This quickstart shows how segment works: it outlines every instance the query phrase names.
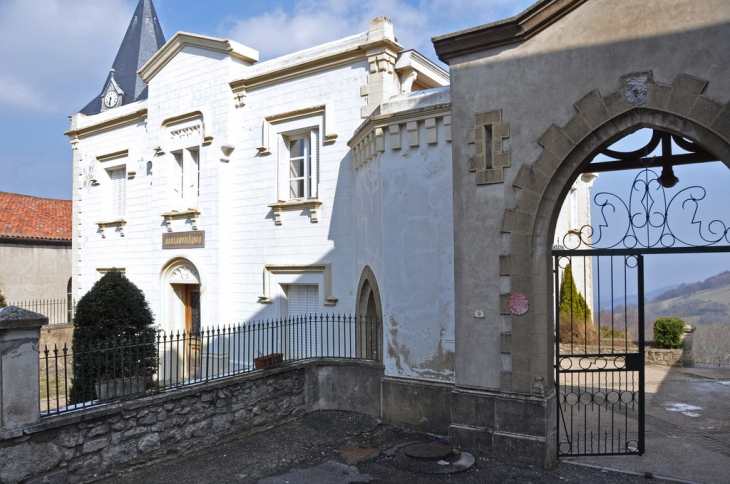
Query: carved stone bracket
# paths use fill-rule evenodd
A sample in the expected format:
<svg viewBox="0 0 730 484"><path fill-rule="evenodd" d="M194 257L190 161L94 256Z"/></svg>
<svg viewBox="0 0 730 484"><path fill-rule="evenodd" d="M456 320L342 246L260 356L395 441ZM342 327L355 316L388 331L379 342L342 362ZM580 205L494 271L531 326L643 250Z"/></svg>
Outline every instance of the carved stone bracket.
<svg viewBox="0 0 730 484"><path fill-rule="evenodd" d="M176 212L176 211L167 212L162 214L162 217L164 217L167 229L168 232L172 232L172 224L173 220L180 219L185 219L189 218L191 220L192 230L198 230L197 222L200 215L200 211L193 209L188 209L188 210Z"/></svg>
<svg viewBox="0 0 730 484"><path fill-rule="evenodd" d="M273 211L275 225L282 225L281 216L282 212L309 209L311 223L317 223L319 212L322 202L316 199L311 199L307 200L281 201L268 205Z"/></svg>
<svg viewBox="0 0 730 484"><path fill-rule="evenodd" d="M101 222L97 222L98 227L99 227L102 238L106 238L105 229L112 227L119 227L119 232L121 237L124 237L124 228L126 221L122 219Z"/></svg>
<svg viewBox="0 0 730 484"><path fill-rule="evenodd" d="M469 170L476 173L476 185L503 183L504 179L503 169L511 166L510 152L504 151L504 139L510 136L510 125L502 122L502 110L494 110L475 114L475 127L469 131L468 143L474 145L473 154L469 159Z"/></svg>

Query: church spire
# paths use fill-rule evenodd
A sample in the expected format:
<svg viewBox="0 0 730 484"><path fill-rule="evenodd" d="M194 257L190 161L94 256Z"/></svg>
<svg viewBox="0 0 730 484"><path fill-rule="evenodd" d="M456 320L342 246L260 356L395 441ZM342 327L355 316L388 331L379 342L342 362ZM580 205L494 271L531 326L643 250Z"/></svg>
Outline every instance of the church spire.
<svg viewBox="0 0 730 484"><path fill-rule="evenodd" d="M104 84L102 93L80 111L84 114L96 114L103 110L103 98L110 90L114 90L121 98L120 104L127 104L147 98L147 86L136 73L165 43L165 39L153 5L152 0L139 0L138 4L113 64L112 69Z"/></svg>

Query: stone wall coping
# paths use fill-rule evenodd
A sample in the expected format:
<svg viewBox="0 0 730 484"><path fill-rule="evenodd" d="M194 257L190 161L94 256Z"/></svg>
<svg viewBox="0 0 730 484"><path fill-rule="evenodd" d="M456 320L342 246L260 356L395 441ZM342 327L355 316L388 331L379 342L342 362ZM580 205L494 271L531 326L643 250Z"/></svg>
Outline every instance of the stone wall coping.
<svg viewBox="0 0 730 484"><path fill-rule="evenodd" d="M454 393L477 395L487 397L493 397L502 400L511 400L530 401L539 403L543 403L555 397L555 391L554 387L548 391L543 395L537 395L532 393L520 392L503 389L493 389L491 390L478 387L474 387L461 385L454 385Z"/></svg>
<svg viewBox="0 0 730 484"><path fill-rule="evenodd" d="M112 415L165 403L172 400L176 400L203 392L212 391L227 387L238 382L268 378L274 375L302 369L312 366L322 367L327 366L362 366L376 368L385 368L381 362L346 359L338 359L322 358L305 361L286 363L258 372L254 372L228 378L224 378L183 388L174 389L161 393L102 406L83 409L75 412L64 413L57 416L45 417L39 424L12 431L0 431L0 440L7 438L18 437L24 434L29 435L82 422L94 420Z"/></svg>
<svg viewBox="0 0 730 484"><path fill-rule="evenodd" d="M38 313L14 306L8 306L0 309L0 330L25 329L39 328L40 327L48 324L48 318Z"/></svg>

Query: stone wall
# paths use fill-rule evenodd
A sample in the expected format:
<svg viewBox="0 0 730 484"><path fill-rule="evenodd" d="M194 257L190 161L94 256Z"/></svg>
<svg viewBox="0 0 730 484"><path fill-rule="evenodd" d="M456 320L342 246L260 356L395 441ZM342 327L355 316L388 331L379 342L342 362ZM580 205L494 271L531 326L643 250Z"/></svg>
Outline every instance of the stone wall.
<svg viewBox="0 0 730 484"><path fill-rule="evenodd" d="M372 394L372 385L363 385L362 392L352 391L350 401L344 402L337 398L327 399L321 391L314 392L320 379L328 385L338 385L332 379L351 378L353 371L366 380L379 381L378 374L382 376L383 366L375 362L334 361L331 366L318 361L298 364L289 364L256 373L67 414L46 419L37 425L0 436L0 483L9 484L24 482L42 483L48 475L55 476L53 482L76 482L123 466L159 460L171 455L185 454L232 437L254 433L285 423L306 413L308 407L325 407L379 414L380 408L358 408L357 402L366 402L371 407L373 399L379 401L379 397ZM307 393L313 393L317 403L308 405ZM328 374L324 381L320 374L323 370Z"/></svg>
<svg viewBox="0 0 730 484"><path fill-rule="evenodd" d="M683 349L659 349L647 348L645 352L645 363L650 364L677 367L683 367Z"/></svg>
<svg viewBox="0 0 730 484"><path fill-rule="evenodd" d="M70 349L72 345L74 326L71 324L51 324L43 327L40 332L39 348L42 352L46 347L51 351L55 346L59 349L63 348L65 344Z"/></svg>

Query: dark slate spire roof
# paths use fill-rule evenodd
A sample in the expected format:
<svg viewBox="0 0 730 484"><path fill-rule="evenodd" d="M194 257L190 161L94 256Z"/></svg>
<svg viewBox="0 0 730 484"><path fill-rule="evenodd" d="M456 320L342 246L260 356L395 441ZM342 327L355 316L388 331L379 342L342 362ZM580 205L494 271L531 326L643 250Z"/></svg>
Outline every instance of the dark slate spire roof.
<svg viewBox="0 0 730 484"><path fill-rule="evenodd" d="M124 92L123 104L127 104L147 98L147 86L136 73L166 42L153 5L152 0L140 0L127 30L112 67L115 71L114 78L119 87ZM107 77L102 89L102 93L80 111L87 115L99 113L101 109L102 96L110 81L111 72Z"/></svg>

